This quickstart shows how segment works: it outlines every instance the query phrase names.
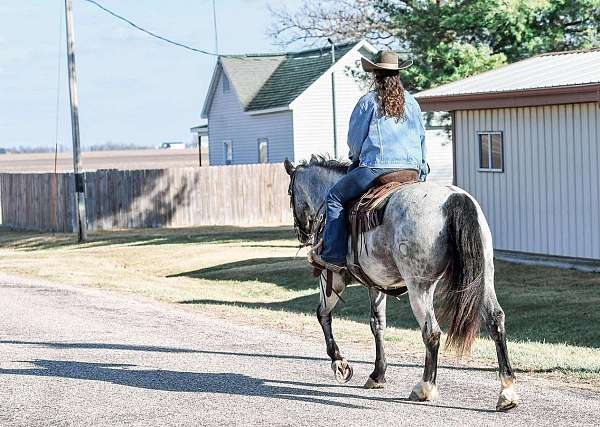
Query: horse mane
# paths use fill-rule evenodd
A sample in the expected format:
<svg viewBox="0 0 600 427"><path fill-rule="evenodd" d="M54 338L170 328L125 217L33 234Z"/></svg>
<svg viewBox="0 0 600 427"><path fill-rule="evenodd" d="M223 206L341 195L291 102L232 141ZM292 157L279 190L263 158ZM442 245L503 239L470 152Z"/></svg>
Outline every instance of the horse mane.
<svg viewBox="0 0 600 427"><path fill-rule="evenodd" d="M349 166L351 166L349 162L336 159L330 157L326 155L317 155L313 154L309 160L303 160L299 162L298 167L308 167L315 166L319 167L338 173L342 174L346 174Z"/></svg>

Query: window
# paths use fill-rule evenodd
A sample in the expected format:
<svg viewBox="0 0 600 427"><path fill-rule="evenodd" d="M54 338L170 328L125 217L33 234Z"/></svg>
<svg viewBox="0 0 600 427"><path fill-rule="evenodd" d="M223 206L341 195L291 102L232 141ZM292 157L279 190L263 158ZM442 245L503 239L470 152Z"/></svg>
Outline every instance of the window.
<svg viewBox="0 0 600 427"><path fill-rule="evenodd" d="M228 93L230 90L230 84L229 80L225 74L223 74L222 85L222 89L223 93Z"/></svg>
<svg viewBox="0 0 600 427"><path fill-rule="evenodd" d="M268 139L266 138L259 138L258 141L258 157L259 163L268 163L269 159L268 158Z"/></svg>
<svg viewBox="0 0 600 427"><path fill-rule="evenodd" d="M224 141L223 144L223 155L225 162L226 165L231 165L232 163L233 152L232 141Z"/></svg>
<svg viewBox="0 0 600 427"><path fill-rule="evenodd" d="M478 132L479 158L479 171L504 172L503 156L503 133L496 131L487 131L483 132Z"/></svg>

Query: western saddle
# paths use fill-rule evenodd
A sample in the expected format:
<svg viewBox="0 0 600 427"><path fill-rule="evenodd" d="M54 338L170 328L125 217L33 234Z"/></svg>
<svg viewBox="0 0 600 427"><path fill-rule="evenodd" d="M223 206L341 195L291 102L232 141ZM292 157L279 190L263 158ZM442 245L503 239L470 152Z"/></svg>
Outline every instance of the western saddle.
<svg viewBox="0 0 600 427"><path fill-rule="evenodd" d="M361 242L364 237L364 233L373 229L380 225L383 221L387 203L392 195L403 187L418 182L419 173L415 170L407 169L384 174L377 179L376 185L355 201L351 202L348 215L348 223L351 239L351 246L353 257L353 261L347 265L348 273L359 282L368 287L377 289L392 296L400 296L406 292L406 286L399 286L393 289L383 289L372 281L364 271L360 263ZM333 290L331 272L327 271L325 293L329 298ZM315 275L321 275L322 267L312 264L315 269Z"/></svg>

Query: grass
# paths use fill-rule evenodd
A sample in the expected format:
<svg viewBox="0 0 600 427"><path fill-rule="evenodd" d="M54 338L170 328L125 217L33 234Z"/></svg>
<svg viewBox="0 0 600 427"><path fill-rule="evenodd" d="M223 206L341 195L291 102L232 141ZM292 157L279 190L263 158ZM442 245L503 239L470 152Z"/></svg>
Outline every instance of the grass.
<svg viewBox="0 0 600 427"><path fill-rule="evenodd" d="M316 336L322 334L313 315L318 299L318 289L303 256L295 257L297 249L292 231L287 227L261 228L204 227L195 229L145 230L110 233L93 233L86 244L77 244L71 236L16 232L0 228L0 271L35 277L57 282L106 288L139 294L172 303L184 304L186 308L214 313ZM496 287L499 300L505 310L513 365L526 372L547 377L558 377L600 388L600 286L600 274L496 262ZM342 347L345 339L372 346L368 325L369 303L365 288L351 285L344 296L346 303L337 306L335 329ZM411 354L420 359L425 351L406 297L388 302L388 332L385 338L391 351ZM495 366L494 344L487 339L478 339L469 363ZM452 359L452 354L445 354L446 361Z"/></svg>

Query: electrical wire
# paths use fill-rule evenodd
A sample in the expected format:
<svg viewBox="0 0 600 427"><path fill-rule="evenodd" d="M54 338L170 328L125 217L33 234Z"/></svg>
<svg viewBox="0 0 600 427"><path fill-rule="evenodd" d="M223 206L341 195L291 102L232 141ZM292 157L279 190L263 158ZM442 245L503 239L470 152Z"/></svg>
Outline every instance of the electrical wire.
<svg viewBox="0 0 600 427"><path fill-rule="evenodd" d="M210 52L205 50L192 47L169 39L139 26L130 20L112 11L104 6L98 2L94 0L84 0L84 1L92 4L99 8L105 12L120 20L125 22L138 30L163 41L188 50L207 55L214 56L218 56L218 53Z"/></svg>

